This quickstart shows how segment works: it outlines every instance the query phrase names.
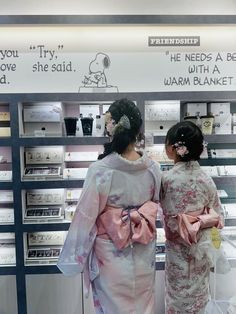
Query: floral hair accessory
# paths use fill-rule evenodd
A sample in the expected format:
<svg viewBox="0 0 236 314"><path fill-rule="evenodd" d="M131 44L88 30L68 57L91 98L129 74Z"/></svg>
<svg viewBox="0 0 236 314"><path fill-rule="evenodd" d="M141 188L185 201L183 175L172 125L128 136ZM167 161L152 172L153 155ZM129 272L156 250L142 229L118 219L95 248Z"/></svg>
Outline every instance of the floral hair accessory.
<svg viewBox="0 0 236 314"><path fill-rule="evenodd" d="M115 120L112 119L107 125L107 129L110 135L114 136L114 134L117 134L121 132L125 129L129 129L128 130L131 128L130 121L128 117L129 116L123 115L120 119L118 123L116 124L115 125Z"/></svg>
<svg viewBox="0 0 236 314"><path fill-rule="evenodd" d="M186 146L185 147L185 142L179 141L177 142L171 146L175 147L176 151L176 153L182 157L183 157L189 153L189 152Z"/></svg>

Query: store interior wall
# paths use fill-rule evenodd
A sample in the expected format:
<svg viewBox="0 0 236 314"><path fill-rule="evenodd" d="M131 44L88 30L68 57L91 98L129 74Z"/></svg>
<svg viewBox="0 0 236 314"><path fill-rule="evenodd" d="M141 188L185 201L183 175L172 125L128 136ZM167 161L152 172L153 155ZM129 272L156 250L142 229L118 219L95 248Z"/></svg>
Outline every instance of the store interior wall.
<svg viewBox="0 0 236 314"><path fill-rule="evenodd" d="M0 0L1 15L55 15L59 14L66 15L86 15L84 14L93 15L125 15L146 14L169 15L231 15L236 14L236 0L200 0L196 1L190 0L181 0L177 1L173 0L148 0L144 1L140 0L103 0L97 1L89 0L85 1L79 0L69 0L65 1L49 0L38 1L34 0L8 1Z"/></svg>
<svg viewBox="0 0 236 314"><path fill-rule="evenodd" d="M10 276L0 276L0 314L16 314L17 312L17 305L16 286L16 277L12 275L13 276L9 275Z"/></svg>

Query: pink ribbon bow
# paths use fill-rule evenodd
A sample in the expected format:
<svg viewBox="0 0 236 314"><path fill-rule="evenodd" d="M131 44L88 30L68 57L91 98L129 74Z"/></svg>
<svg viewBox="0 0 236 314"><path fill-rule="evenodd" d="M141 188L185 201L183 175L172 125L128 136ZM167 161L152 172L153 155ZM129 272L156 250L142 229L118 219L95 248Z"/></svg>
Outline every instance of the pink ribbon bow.
<svg viewBox="0 0 236 314"><path fill-rule="evenodd" d="M167 239L172 241L179 237L185 241L190 247L194 243L198 243L198 234L199 230L212 227L221 228L223 227L223 224L220 215L216 213L214 209L206 207L201 210L186 213L182 213L172 216L165 216L166 230L166 235ZM176 232L172 232L169 227L169 222L171 218L171 220L175 219L177 224L177 228Z"/></svg>
<svg viewBox="0 0 236 314"><path fill-rule="evenodd" d="M147 244L155 238L156 232L156 225L155 225L157 213L158 205L152 201L148 201L138 208L126 209L109 206L106 207L103 212L99 216L96 223L98 230L97 235L103 237L107 237L112 240L114 244L118 249L122 249L135 242L138 242L143 244Z"/></svg>

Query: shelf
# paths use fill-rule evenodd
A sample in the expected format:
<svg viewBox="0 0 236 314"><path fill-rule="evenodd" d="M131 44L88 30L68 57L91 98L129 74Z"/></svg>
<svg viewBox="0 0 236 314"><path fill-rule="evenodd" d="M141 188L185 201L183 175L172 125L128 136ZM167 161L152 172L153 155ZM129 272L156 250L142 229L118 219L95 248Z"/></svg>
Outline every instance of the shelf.
<svg viewBox="0 0 236 314"><path fill-rule="evenodd" d="M55 181L49 180L51 181L45 180L42 181L38 180L33 180L35 181L22 181L21 183L22 189L30 190L31 189L41 189L60 188L78 188L78 189L83 187L84 180L65 180Z"/></svg>
<svg viewBox="0 0 236 314"><path fill-rule="evenodd" d="M11 190L13 187L12 181L10 182L0 182L0 189L3 190Z"/></svg>
<svg viewBox="0 0 236 314"><path fill-rule="evenodd" d="M223 134L216 135L218 134L215 134L211 135L205 135L204 138L208 144L235 144L236 142L236 134ZM154 144L164 144L165 142L165 135L155 135L154 138Z"/></svg>
<svg viewBox="0 0 236 314"><path fill-rule="evenodd" d="M231 226L235 227L236 225L236 218L231 218L233 219L229 218L226 218L225 221L225 226Z"/></svg>
<svg viewBox="0 0 236 314"><path fill-rule="evenodd" d="M3 146L11 146L12 145L12 141L11 137L0 137L0 147Z"/></svg>
<svg viewBox="0 0 236 314"><path fill-rule="evenodd" d="M216 184L222 185L226 184L224 185L236 185L236 176L216 176L212 177L212 178Z"/></svg>
<svg viewBox="0 0 236 314"><path fill-rule="evenodd" d="M15 225L14 224L10 225L11 224L7 225L0 225L0 232L14 232L15 230Z"/></svg>
<svg viewBox="0 0 236 314"><path fill-rule="evenodd" d="M235 144L236 142L236 134L222 134L216 135L218 134L215 134L211 135L205 135L204 137L206 141L210 144L210 143L215 144L231 144Z"/></svg>
<svg viewBox="0 0 236 314"><path fill-rule="evenodd" d="M25 274L29 275L30 274L54 274L61 273L61 272L56 265L41 265L37 266L38 265L34 266L25 266L24 268Z"/></svg>
<svg viewBox="0 0 236 314"><path fill-rule="evenodd" d="M21 146L28 146L45 145L49 146L58 145L102 145L110 140L109 139L108 137L94 137L90 136L84 137L76 137L71 137L32 137L21 137L19 138L19 142Z"/></svg>
<svg viewBox="0 0 236 314"><path fill-rule="evenodd" d="M47 231L66 231L69 229L70 225L70 223L48 223L30 224L26 223L28 224L23 224L23 231L26 232L30 232Z"/></svg>
<svg viewBox="0 0 236 314"><path fill-rule="evenodd" d="M16 266L0 266L0 275L6 276L7 275L16 275Z"/></svg>
<svg viewBox="0 0 236 314"><path fill-rule="evenodd" d="M201 159L199 162L201 166L209 166L226 165L236 165L236 158L227 158L229 159L225 158L226 159L222 158L209 158L207 159Z"/></svg>

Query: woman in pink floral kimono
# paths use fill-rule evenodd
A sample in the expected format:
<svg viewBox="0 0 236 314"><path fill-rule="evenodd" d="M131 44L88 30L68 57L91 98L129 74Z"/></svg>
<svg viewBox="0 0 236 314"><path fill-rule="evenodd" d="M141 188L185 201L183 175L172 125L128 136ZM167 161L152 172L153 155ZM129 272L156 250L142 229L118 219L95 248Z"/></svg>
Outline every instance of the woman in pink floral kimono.
<svg viewBox="0 0 236 314"><path fill-rule="evenodd" d="M209 257L210 247L210 227L222 228L222 224L220 216L221 206L216 187L213 181L201 168L197 160L199 159L204 147L202 131L194 124L186 121L178 123L169 130L166 137L166 151L169 158L174 160L174 167L169 171L164 173L162 180L162 187L163 187L161 203L163 209L165 225L166 237L166 309L166 314L197 314L204 313L204 309L209 299L209 279L210 269L212 265Z"/></svg>
<svg viewBox="0 0 236 314"><path fill-rule="evenodd" d="M65 275L73 275L83 271L87 289L91 283L96 313L113 314L154 314L155 253L156 228L155 224L159 195L161 174L158 166L144 154L136 151L135 146L136 139L140 132L142 121L140 112L133 102L123 98L113 103L109 109L108 119L106 127L112 141L105 145L105 150L98 161L90 166L88 172L80 199L59 260L58 266Z"/></svg>

